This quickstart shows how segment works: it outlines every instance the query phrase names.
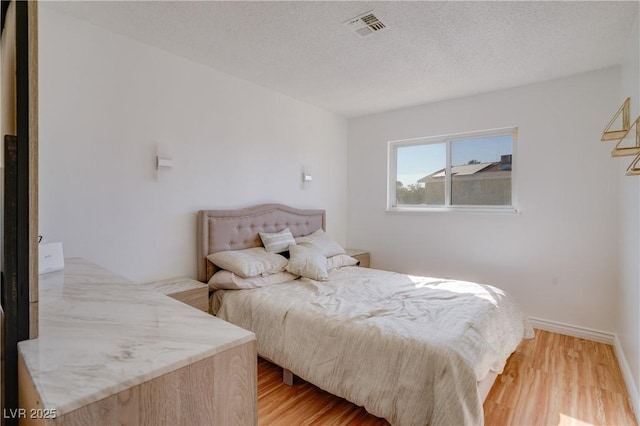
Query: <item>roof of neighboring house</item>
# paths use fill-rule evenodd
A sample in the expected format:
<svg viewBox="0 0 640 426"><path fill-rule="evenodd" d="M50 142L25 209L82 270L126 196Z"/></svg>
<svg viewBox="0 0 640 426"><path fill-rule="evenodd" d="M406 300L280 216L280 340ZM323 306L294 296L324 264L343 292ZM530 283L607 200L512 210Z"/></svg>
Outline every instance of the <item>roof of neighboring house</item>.
<svg viewBox="0 0 640 426"><path fill-rule="evenodd" d="M510 172L512 169L505 169L501 168L502 162L490 162L488 163L480 163L459 165L451 167L452 176L461 176L472 175L477 173L492 172ZM445 173L446 169L442 169L437 171L418 180L418 182L425 182L432 179L445 177Z"/></svg>

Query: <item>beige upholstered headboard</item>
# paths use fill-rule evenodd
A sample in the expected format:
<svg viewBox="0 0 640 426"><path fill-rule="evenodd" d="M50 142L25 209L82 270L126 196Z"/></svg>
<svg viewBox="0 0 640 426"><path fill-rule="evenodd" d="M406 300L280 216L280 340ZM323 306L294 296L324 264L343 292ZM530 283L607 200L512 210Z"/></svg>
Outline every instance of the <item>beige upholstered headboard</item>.
<svg viewBox="0 0 640 426"><path fill-rule="evenodd" d="M220 251L234 250L263 246L259 236L259 232L277 232L285 228L289 228L294 237L305 236L319 229L325 230L326 225L325 210L298 209L279 204L265 204L252 207L234 210L202 210L198 212L197 248L198 264L198 279L206 283L215 271L214 265L206 259L207 255Z"/></svg>

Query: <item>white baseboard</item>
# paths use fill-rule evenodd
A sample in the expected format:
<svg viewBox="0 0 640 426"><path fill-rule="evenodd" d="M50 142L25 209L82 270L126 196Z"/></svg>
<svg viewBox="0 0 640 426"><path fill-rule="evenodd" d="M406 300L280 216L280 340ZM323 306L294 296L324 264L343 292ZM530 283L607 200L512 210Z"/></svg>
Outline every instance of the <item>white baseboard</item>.
<svg viewBox="0 0 640 426"><path fill-rule="evenodd" d="M632 406L636 416L636 419L640 419L640 397L637 385L632 374L620 341L617 335L614 335L614 348L623 377L628 391Z"/></svg>
<svg viewBox="0 0 640 426"><path fill-rule="evenodd" d="M533 327L543 330L580 338L584 339L612 345L614 344L615 334L585 327L568 324L539 318L529 317L529 320Z"/></svg>
<svg viewBox="0 0 640 426"><path fill-rule="evenodd" d="M616 356L626 385L631 403L637 419L640 419L640 397L638 388L627 361L619 339L616 333L606 332L585 327L579 326L538 318L529 317L529 320L533 327L539 329L593 341L609 344L614 347Z"/></svg>

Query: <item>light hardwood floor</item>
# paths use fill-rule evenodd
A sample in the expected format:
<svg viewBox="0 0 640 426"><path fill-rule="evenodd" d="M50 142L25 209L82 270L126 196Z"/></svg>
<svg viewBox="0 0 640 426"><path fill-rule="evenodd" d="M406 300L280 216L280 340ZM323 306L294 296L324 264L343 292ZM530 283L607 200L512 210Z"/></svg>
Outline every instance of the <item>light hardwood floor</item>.
<svg viewBox="0 0 640 426"><path fill-rule="evenodd" d="M509 359L502 375L498 377L484 404L486 425L637 425L624 383L612 346L544 331L536 330L536 338L522 342L516 351ZM388 425L386 421L368 414L364 409L325 392L297 378L293 387L282 383L282 369L260 358L258 365L258 423L263 426L272 425Z"/></svg>

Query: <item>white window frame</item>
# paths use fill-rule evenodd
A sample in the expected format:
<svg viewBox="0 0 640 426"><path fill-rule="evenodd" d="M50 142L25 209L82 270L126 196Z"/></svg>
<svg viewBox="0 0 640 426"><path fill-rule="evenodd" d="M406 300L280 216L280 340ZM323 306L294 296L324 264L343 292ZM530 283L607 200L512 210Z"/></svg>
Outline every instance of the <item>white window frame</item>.
<svg viewBox="0 0 640 426"><path fill-rule="evenodd" d="M431 212L466 211L482 213L519 213L517 198L517 176L519 171L517 150L518 128L514 127L501 128L471 132L460 133L392 141L388 141L387 194L387 212L411 213L416 212ZM507 206L485 205L472 206L466 205L451 205L451 143L457 140L505 135L512 135L512 162L511 185L511 205ZM396 205L397 159L397 148L433 144L444 144L446 149L445 198L445 205Z"/></svg>

